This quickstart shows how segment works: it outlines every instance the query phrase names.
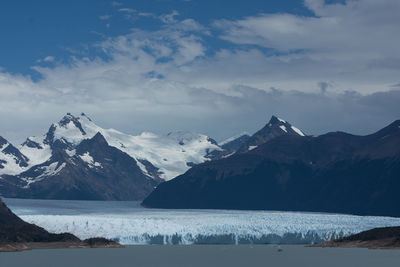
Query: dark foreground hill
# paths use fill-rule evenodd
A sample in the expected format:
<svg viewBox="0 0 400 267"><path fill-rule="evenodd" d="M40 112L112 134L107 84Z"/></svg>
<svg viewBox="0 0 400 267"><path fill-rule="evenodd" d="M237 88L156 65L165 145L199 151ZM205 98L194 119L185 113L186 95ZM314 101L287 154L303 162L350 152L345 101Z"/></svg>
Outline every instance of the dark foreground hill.
<svg viewBox="0 0 400 267"><path fill-rule="evenodd" d="M375 228L371 230L366 231L343 238L331 241L325 242L324 243L315 245L315 246L320 247L348 247L346 248L356 247L376 249L400 249L400 227L385 227L383 228Z"/></svg>
<svg viewBox="0 0 400 267"><path fill-rule="evenodd" d="M258 143L256 148L221 159L201 164L172 180L161 184L143 202L143 206L158 208L195 208L218 209L257 209L291 211L306 211L344 213L364 215L377 215L400 216L400 161L400 121L396 121L374 134L363 136L357 136L341 132L334 132L316 137L295 135L281 135L271 138L264 143Z"/></svg>
<svg viewBox="0 0 400 267"><path fill-rule="evenodd" d="M118 243L101 238L95 238L84 240L83 241L73 235L68 233L56 234L50 233L42 228L35 225L27 223L14 214L0 199L0 251L14 251L38 248L85 247L121 247Z"/></svg>

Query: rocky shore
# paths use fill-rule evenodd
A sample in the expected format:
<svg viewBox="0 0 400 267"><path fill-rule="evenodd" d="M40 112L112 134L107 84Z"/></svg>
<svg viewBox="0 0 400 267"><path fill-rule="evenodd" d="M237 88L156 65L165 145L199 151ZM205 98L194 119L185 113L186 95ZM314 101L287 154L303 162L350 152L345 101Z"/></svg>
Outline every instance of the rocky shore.
<svg viewBox="0 0 400 267"><path fill-rule="evenodd" d="M400 226L398 227L392 227L376 228L356 234L343 238L318 244L311 246L318 247L330 247L353 248L358 248L381 249L400 249Z"/></svg>
<svg viewBox="0 0 400 267"><path fill-rule="evenodd" d="M103 238L94 238L83 240L81 240L77 237L71 234L67 233L56 234L50 233L44 229L33 224L30 224L24 221L14 214L0 199L0 251L19 251L31 249L46 248L98 248L123 247L119 243Z"/></svg>

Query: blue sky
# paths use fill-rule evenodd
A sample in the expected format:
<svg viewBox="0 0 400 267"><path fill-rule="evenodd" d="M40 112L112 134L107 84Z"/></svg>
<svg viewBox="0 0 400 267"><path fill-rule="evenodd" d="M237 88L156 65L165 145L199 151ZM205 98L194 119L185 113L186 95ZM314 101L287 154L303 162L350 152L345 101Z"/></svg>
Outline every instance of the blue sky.
<svg viewBox="0 0 400 267"><path fill-rule="evenodd" d="M231 1L227 0L213 1L206 0L200 1L169 0L127 1L91 0L83 1L72 0L68 1L60 1L42 0L38 1L20 0L7 0L2 2L0 12L0 30L3 35L0 53L1 60L0 65L6 72L28 74L37 79L37 72L31 70L31 66L39 64L37 60L41 60L50 55L62 61L68 61L72 51L79 51L85 55L95 52L85 50L94 43L102 41L105 36L110 37L122 35L128 33L132 27L147 30L154 30L163 25L161 21L152 17L140 16L139 13L149 13L159 16L178 11L180 19L191 18L206 26L219 19L235 19L256 14L286 12L295 14L312 15L310 11L305 7L302 1L290 0L278 0L264 1L260 0L246 1ZM208 45L212 50L230 45L210 37ZM18 54L17 59L14 54ZM40 62L44 64L49 62Z"/></svg>
<svg viewBox="0 0 400 267"><path fill-rule="evenodd" d="M218 1L153 0L149 1L107 1L103 0L71 1L39 1L5 0L0 3L0 135L18 143L29 135L37 135L68 112L89 114L98 124L131 133L150 131L161 133L178 130L190 130L204 133L220 140L243 131L253 132L262 127L272 114L282 117L309 134L319 134L334 130L341 130L359 134L367 134L399 118L400 86L400 57L397 50L400 39L400 2L396 0L368 0L326 1L322 0Z"/></svg>

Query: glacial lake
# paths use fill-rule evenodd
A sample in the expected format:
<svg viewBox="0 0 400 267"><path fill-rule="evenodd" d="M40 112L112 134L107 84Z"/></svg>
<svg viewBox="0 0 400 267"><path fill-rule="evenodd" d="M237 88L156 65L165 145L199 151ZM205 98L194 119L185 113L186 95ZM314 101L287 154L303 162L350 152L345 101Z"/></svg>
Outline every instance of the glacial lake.
<svg viewBox="0 0 400 267"><path fill-rule="evenodd" d="M4 201L12 211L26 221L40 226L51 232L59 233L70 232L82 239L93 237L104 237L115 240L126 245L155 244L276 244L311 244L344 236L377 227L394 226L400 226L400 218L369 216L356 216L352 215L299 212L222 210L181 210L149 209L141 207L139 202L125 201L76 201L54 200L10 199L5 198Z"/></svg>

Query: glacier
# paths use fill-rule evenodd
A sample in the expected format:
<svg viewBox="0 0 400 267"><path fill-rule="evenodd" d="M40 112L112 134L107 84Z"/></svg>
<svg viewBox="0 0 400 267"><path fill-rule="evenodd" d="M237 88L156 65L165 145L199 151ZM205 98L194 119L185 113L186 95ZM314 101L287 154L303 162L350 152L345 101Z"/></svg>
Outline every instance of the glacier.
<svg viewBox="0 0 400 267"><path fill-rule="evenodd" d="M59 233L70 232L83 239L100 236L114 240L126 245L153 244L258 244L310 244L330 240L377 227L394 226L400 225L400 218L386 217L300 212L216 210L172 210L150 209L143 208L136 202L70 201L42 200L24 200L4 199L8 206L18 215L27 222L36 224L51 232Z"/></svg>

